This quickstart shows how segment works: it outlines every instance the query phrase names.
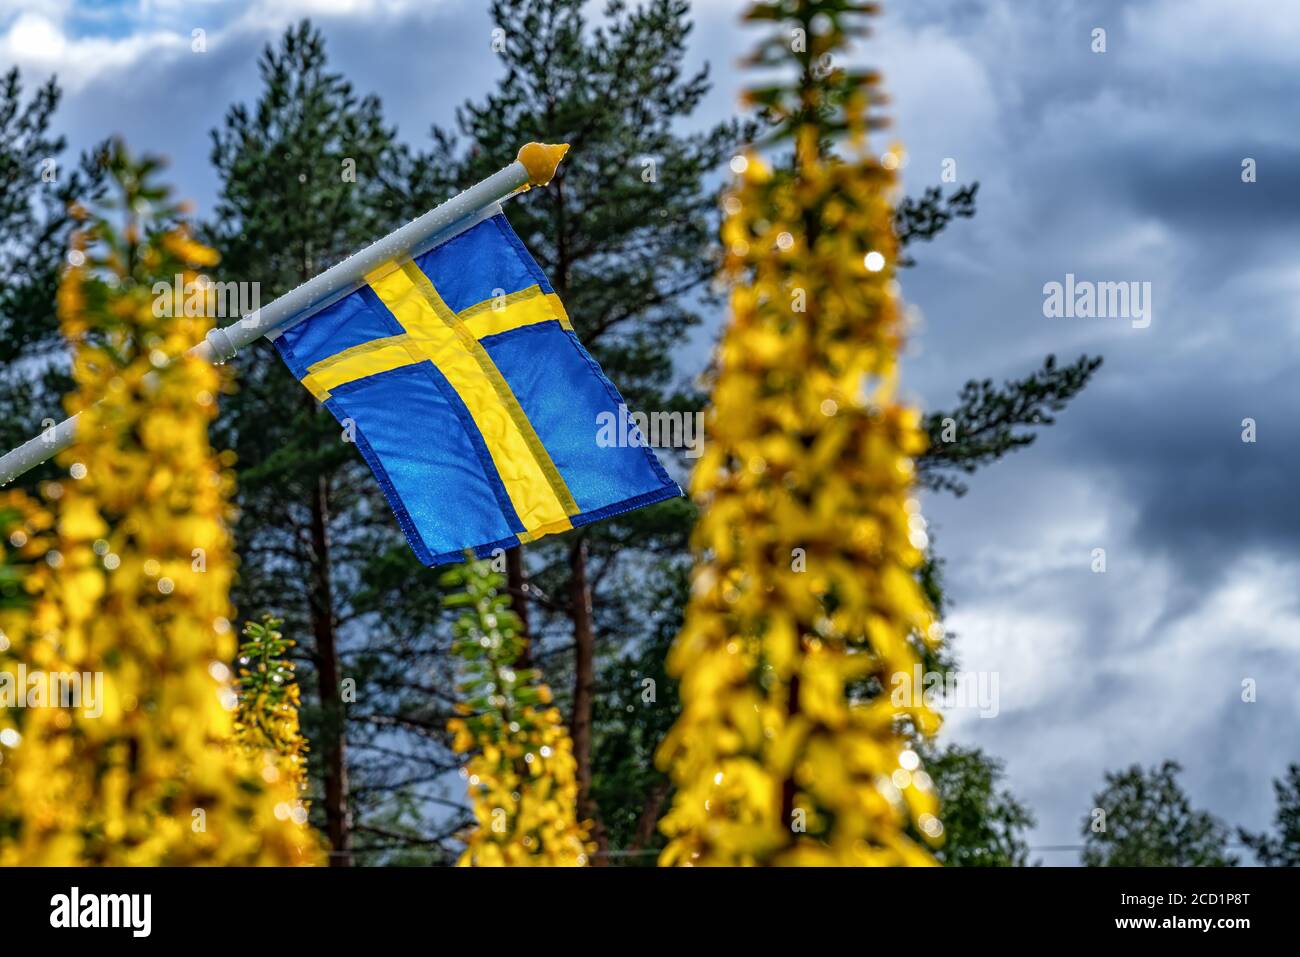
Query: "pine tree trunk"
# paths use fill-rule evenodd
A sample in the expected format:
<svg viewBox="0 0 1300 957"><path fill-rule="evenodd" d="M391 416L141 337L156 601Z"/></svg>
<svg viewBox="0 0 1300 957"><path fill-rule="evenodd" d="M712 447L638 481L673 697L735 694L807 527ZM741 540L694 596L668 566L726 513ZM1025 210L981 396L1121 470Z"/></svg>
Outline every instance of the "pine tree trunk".
<svg viewBox="0 0 1300 957"><path fill-rule="evenodd" d="M571 735L577 767L577 780L579 789L578 810L581 818L593 821L592 836L601 852L607 851L607 839L594 801L591 796L592 768L592 719L594 688L594 638L591 599L587 576L587 546L585 537L580 537L570 551L570 611L575 641L575 680L571 721ZM598 865L606 862L601 855L592 862Z"/></svg>
<svg viewBox="0 0 1300 957"><path fill-rule="evenodd" d="M520 620L519 636L524 642L516 663L518 668L532 668L532 646L527 593L527 582L523 557L523 545L506 551L507 575L507 589L512 601L512 609Z"/></svg>
<svg viewBox="0 0 1300 957"><path fill-rule="evenodd" d="M311 500L311 534L313 550L313 582L311 606L320 699L324 723L322 739L325 768L325 808L328 836L333 852L330 859L332 866L351 866L351 824L349 808L346 757L346 731L341 697L327 528L328 518L328 492L325 479L321 477L316 481Z"/></svg>
<svg viewBox="0 0 1300 957"><path fill-rule="evenodd" d="M672 784L667 778L663 778L654 785L646 799L636 827L633 839L628 847L628 851L639 851L649 847Z"/></svg>

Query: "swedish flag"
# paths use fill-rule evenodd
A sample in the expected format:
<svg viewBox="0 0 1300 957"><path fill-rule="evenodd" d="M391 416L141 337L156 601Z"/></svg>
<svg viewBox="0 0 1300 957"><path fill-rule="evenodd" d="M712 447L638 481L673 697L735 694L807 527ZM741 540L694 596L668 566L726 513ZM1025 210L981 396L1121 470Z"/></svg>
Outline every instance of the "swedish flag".
<svg viewBox="0 0 1300 957"><path fill-rule="evenodd" d="M413 550L426 566L458 561L469 548L480 556L682 494L643 442L620 447L597 444L598 416L623 414L624 400L577 338L564 309L542 271L499 211L420 256L377 269L356 292L280 333L274 342L291 371L355 436L356 444L377 478Z"/></svg>

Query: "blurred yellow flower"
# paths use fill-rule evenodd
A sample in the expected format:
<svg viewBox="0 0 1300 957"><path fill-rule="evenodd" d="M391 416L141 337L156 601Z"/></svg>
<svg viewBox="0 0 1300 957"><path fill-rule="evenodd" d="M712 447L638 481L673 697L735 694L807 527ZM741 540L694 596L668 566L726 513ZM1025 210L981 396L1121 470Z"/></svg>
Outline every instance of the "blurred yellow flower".
<svg viewBox="0 0 1300 957"><path fill-rule="evenodd" d="M731 321L721 342L706 425L706 449L692 476L691 492L703 511L693 539L698 562L685 622L669 657L669 671L681 679L682 714L657 754L678 789L661 829L671 838L659 861L665 865L905 865L934 863L907 831L937 813L937 798L923 775L896 773L913 755L904 731L933 732L938 718L921 703L897 709L879 691L894 673L909 671L932 634L932 613L914 575L923 557L909 533L912 458L925 448L918 415L892 398L902 326L892 275L897 256L891 200L896 174L871 154L866 138L871 75L811 68L837 59L864 7L825 0L754 3L747 18L803 25L807 48L793 49L783 33L768 39L754 61L796 67L796 82L751 90L747 98L775 120L774 141L794 146L790 164L773 166L755 151L732 163L737 180L724 200L725 275L731 284ZM848 159L831 154L834 141L847 141Z"/></svg>
<svg viewBox="0 0 1300 957"><path fill-rule="evenodd" d="M315 864L324 862L318 839L309 828L275 813L299 798L291 775L268 782L259 763L232 746L234 694L227 665L235 653L229 596L233 570L227 496L231 487L208 443L207 427L216 405L196 402L196 394L221 392L220 371L183 353L203 337L211 323L203 317L157 318L152 307L151 285L214 260L178 225L164 193L148 183L152 164L133 164L118 147L109 161L129 223L119 232L104 218L89 218L73 240L75 265L66 272L57 295L63 331L73 347L75 391L67 400L69 411L82 412L75 446L57 459L71 478L44 484L45 506L12 498L0 511L3 537L22 576L22 600L0 601L0 663L55 673L102 675L103 699L3 713L12 746L0 746L0 865L75 865ZM137 220L146 207L154 209L154 224ZM203 548L204 563L193 562L196 548ZM152 360L160 352L171 359L160 365Z"/></svg>
<svg viewBox="0 0 1300 957"><path fill-rule="evenodd" d="M468 784L475 826L463 835L466 847L458 862L463 866L585 866L595 848L587 839L589 823L576 820L578 787L571 739L558 709L549 706L551 690L539 680L536 670L518 667L523 644L508 598L500 593L504 577L492 571L487 561L471 561L444 574L443 582L461 589L446 600L448 606L463 609L454 627L456 652L466 663L466 678L461 689L464 700L455 708L461 716L448 721L455 751L470 754L462 773Z"/></svg>

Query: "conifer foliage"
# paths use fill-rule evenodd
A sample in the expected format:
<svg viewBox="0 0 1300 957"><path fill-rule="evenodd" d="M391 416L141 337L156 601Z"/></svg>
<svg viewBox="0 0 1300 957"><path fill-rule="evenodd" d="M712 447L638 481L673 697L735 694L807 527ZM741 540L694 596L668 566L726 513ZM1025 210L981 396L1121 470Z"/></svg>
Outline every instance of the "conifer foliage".
<svg viewBox="0 0 1300 957"><path fill-rule="evenodd" d="M57 134L56 112L63 93L52 77L27 94L20 71L15 67L0 76L0 277L0 441L7 450L27 440L54 411L70 386L55 307L60 268L74 222L67 212L72 200L101 194L102 170L91 156L83 155L78 163L66 155L66 140ZM29 489L51 474L48 466L33 470L18 479L18 487Z"/></svg>
<svg viewBox="0 0 1300 957"><path fill-rule="evenodd" d="M588 823L576 821L578 788L572 742L548 686L540 681L537 670L516 667L524 645L519 633L519 620L502 591L505 577L492 571L488 560L472 560L444 574L444 585L460 589L446 598L447 607L462 609L454 627L455 652L466 663L459 716L449 722L456 751L472 753L462 773L468 782L476 825L465 837L466 847L459 864L480 866L585 865L593 848L587 842Z"/></svg>
<svg viewBox="0 0 1300 957"><path fill-rule="evenodd" d="M662 828L670 838L661 864L926 864L932 857L904 834L910 823L930 840L942 834L933 787L902 731L909 723L924 734L939 722L920 700L897 708L885 694L855 702L850 687L912 668L920 643L936 643L940 632L916 577L926 543L925 526L912 493L915 457L926 447L919 414L892 397L902 325L893 274L897 263L892 166L869 152L879 78L840 67L847 45L876 5L842 0L779 0L753 4L746 19L774 27L750 62L766 72L794 69L797 79L751 88L746 99L773 124L773 146L793 146L791 162L773 168L754 151L732 162L740 179L724 199L725 276L731 283L731 322L722 340L707 420L707 448L692 477L692 494L703 511L692 542L698 561L687 617L670 655L669 671L681 678L682 715L658 752L678 789ZM831 152L843 142L845 159Z"/></svg>
<svg viewBox="0 0 1300 957"><path fill-rule="evenodd" d="M296 656L304 665L299 675L308 703L301 716L313 743L313 763L319 775L314 809L332 845L332 864L351 864L355 825L373 822L374 807L354 807L352 781L384 785L370 792L386 794L393 780L415 776L385 748L375 749L366 719L397 709L391 697L378 689L418 667L407 658L398 674L364 674L357 650L367 636L386 637L364 599L366 578L375 565L397 564L405 584L418 570L367 466L333 419L289 374L269 341L258 340L238 360L238 390L228 398L216 427L218 438L238 454L240 523L236 533L241 572L234 597L242 606L272 612L298 640ZM392 160L393 138L376 97L359 95L342 75L330 69L323 34L304 20L287 28L276 44L267 46L257 64L262 86L255 102L233 104L213 134L212 161L221 183L217 207L205 234L221 253L221 280L258 283L262 304L284 294L398 225L382 186L382 171ZM350 679L364 691L347 700L342 685Z"/></svg>
<svg viewBox="0 0 1300 957"><path fill-rule="evenodd" d="M57 459L66 477L43 484L44 505L14 503L5 537L22 577L22 592L0 612L7 663L48 674L102 675L102 699L64 705L5 710L0 731L0 863L127 865L319 863L313 832L290 819L296 795L288 778L272 782L230 745L236 701L227 664L235 650L229 594L233 573L229 528L230 465L212 452L207 433L223 385L220 371L183 353L205 334L210 320L187 313L176 293L157 298L155 282L168 288L178 272L190 283L215 260L212 251L194 241L163 190L154 184L155 161L132 162L118 146L107 160L120 197L111 209L121 224L82 212L85 227L75 232L58 298L62 331L74 348L74 390L66 405L80 416L76 444Z"/></svg>

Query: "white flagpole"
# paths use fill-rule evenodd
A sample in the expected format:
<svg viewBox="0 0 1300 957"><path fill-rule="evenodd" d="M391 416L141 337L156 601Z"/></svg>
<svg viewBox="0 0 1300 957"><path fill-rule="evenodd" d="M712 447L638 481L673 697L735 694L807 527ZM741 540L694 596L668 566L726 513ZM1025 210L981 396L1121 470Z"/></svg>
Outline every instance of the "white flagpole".
<svg viewBox="0 0 1300 957"><path fill-rule="evenodd" d="M548 185L568 146L531 143L522 147L513 163L230 326L210 329L205 338L186 353L220 365L261 336L273 338L285 329L346 296L364 284L365 276L386 263L419 255L458 232L494 204L523 189ZM75 438L77 415L49 428L0 459L0 485L4 485L70 446Z"/></svg>

